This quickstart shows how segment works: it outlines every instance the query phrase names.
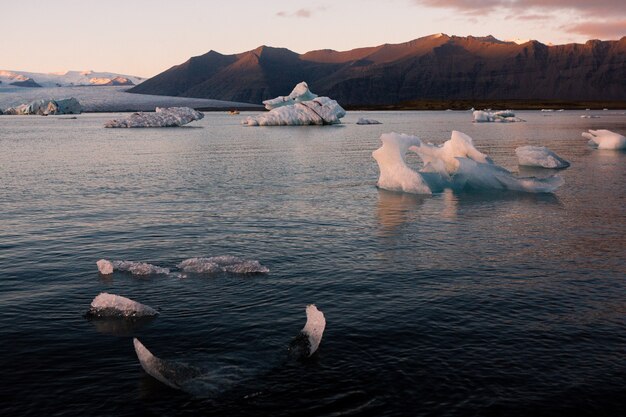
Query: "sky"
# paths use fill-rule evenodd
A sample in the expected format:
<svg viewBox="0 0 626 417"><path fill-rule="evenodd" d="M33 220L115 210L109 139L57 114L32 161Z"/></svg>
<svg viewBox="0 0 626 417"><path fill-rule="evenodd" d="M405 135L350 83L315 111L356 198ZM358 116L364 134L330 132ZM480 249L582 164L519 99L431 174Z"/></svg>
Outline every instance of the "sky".
<svg viewBox="0 0 626 417"><path fill-rule="evenodd" d="M155 75L194 56L213 50L226 54L243 52L264 45L288 48L299 53L317 49L347 50L360 47L403 42L436 33L464 36L481 36L492 35L499 39L535 39L545 43L561 44L574 42L583 43L589 39L618 39L626 35L626 0L337 0L333 2L324 0L220 0L111 0L103 1L81 0L57 0L53 1L8 2L0 8L3 34L0 44L0 69L39 72L56 72L68 70L86 70L105 71L147 77Z"/></svg>

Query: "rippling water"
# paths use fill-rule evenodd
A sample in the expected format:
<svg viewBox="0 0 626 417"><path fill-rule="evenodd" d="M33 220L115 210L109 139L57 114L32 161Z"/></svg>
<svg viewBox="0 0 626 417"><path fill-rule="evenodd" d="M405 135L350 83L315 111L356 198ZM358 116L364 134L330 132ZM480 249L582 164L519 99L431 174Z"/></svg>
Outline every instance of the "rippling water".
<svg viewBox="0 0 626 417"><path fill-rule="evenodd" d="M591 150L579 134L590 127L626 132L626 116L619 112L600 112L600 119L580 119L581 112L552 113L519 112L527 124L473 124L467 112L351 112L340 127L246 128L239 125L240 118L211 112L201 121L180 129L102 129L111 114L85 114L74 120L61 117L0 117L0 321L3 415L300 415L454 416L623 415L626 404L626 152ZM445 193L427 197L386 192L375 188L378 171L370 153L379 146L379 134L391 131L413 134L440 144L456 129L473 136L477 148L508 169L518 171L514 148L526 144L547 146L573 164L561 173L566 183L555 195ZM119 272L107 278L99 275L95 263L100 258L138 260L172 268L184 258L225 254L260 260L272 270L269 275L155 276L140 278ZM186 362L205 369L220 389L202 399L168 388L143 373L133 349L131 336L137 336L157 356ZM88 321L83 316L93 298L102 291L123 295L161 310L160 316L146 323ZM304 324L307 303L315 303L326 314L327 328L318 354L306 363L289 359L287 346ZM361 116L379 119L383 125L361 126L353 124Z"/></svg>

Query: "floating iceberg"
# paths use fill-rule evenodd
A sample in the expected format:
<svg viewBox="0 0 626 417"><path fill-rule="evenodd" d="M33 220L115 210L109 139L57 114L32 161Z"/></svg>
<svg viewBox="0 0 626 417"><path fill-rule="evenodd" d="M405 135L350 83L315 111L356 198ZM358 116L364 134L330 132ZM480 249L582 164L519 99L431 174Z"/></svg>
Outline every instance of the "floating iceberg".
<svg viewBox="0 0 626 417"><path fill-rule="evenodd" d="M587 119L596 118L600 118L600 116L596 115L582 115L579 117L584 118L589 118Z"/></svg>
<svg viewBox="0 0 626 417"><path fill-rule="evenodd" d="M249 126L275 126L298 125L327 125L340 123L340 119L345 115L345 111L336 101L326 97L318 97L309 91L308 86L304 81L297 85L289 96L280 97L262 102L270 112L263 114L249 117L242 121L242 124Z"/></svg>
<svg viewBox="0 0 626 417"><path fill-rule="evenodd" d="M558 169L570 167L570 163L560 157L555 153L546 147L530 146L523 146L515 149L519 165L525 166L546 168L553 169Z"/></svg>
<svg viewBox="0 0 626 417"><path fill-rule="evenodd" d="M306 307L307 322L299 334L291 343L289 348L291 355L300 358L304 358L312 356L317 350L320 344L326 324L326 321L323 313L317 309L316 305L312 304Z"/></svg>
<svg viewBox="0 0 626 417"><path fill-rule="evenodd" d="M170 274L170 269L159 267L151 264L131 261L110 261L105 259L101 259L96 263L100 273L104 275L112 274L114 270L125 272L129 272L134 275Z"/></svg>
<svg viewBox="0 0 626 417"><path fill-rule="evenodd" d="M142 112L134 113L124 119L108 121L105 125L106 128L138 128L161 127L178 127L203 118L204 114L188 107L173 107L165 108L157 107L154 113L150 112Z"/></svg>
<svg viewBox="0 0 626 417"><path fill-rule="evenodd" d="M56 100L48 100L42 99L33 101L28 104L23 104L16 107L10 107L3 112L8 115L41 115L45 116L50 115L73 114L80 114L82 110L81 105L77 99L72 97L71 98Z"/></svg>
<svg viewBox="0 0 626 417"><path fill-rule="evenodd" d="M589 139L589 144L600 149L611 149L615 150L622 149L626 149L626 137L623 136L609 130L601 129L603 130L589 130L589 132L583 132L582 136Z"/></svg>
<svg viewBox="0 0 626 417"><path fill-rule="evenodd" d="M440 146L424 143L417 137L404 134L390 133L381 135L382 147L371 153L379 166L380 173L378 187L392 191L400 191L418 194L428 194L448 188L456 190L470 189L487 190L506 190L537 193L554 191L564 182L557 176L541 179L532 177L520 179L507 170L493 163L490 158L475 148L471 137L460 132L453 131L450 139ZM422 159L424 165L421 171L415 171L406 164L405 155L410 150Z"/></svg>
<svg viewBox="0 0 626 417"><path fill-rule="evenodd" d="M523 122L523 120L515 116L514 112L510 110L498 111L495 112L478 110L473 112L474 122L478 123L493 122Z"/></svg>
<svg viewBox="0 0 626 417"><path fill-rule="evenodd" d="M155 316L159 314L155 309L122 296L107 293L103 292L94 298L91 304L90 309L87 313L87 317L106 318L117 318L121 317L128 318L136 317Z"/></svg>
<svg viewBox="0 0 626 417"><path fill-rule="evenodd" d="M373 119L359 118L357 122L355 123L358 125L369 125L376 124L380 124L382 123L378 121Z"/></svg>
<svg viewBox="0 0 626 417"><path fill-rule="evenodd" d="M207 258L190 258L183 261L177 267L187 273L211 274L212 273L224 272L238 274L268 273L269 269L255 260L246 260L233 256L227 255Z"/></svg>

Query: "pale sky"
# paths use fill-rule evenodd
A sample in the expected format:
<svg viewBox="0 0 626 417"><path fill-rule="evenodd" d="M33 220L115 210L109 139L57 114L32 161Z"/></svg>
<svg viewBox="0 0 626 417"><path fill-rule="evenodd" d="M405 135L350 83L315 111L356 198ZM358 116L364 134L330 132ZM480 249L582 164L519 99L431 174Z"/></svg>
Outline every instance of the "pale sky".
<svg viewBox="0 0 626 417"><path fill-rule="evenodd" d="M556 44L585 41L590 38L617 39L626 35L626 0L339 0L333 1L261 0L123 0L58 0L50 1L6 2L0 9L2 36L0 43L0 69L45 72L88 69L149 77L212 49L225 54L242 52L264 45L288 48L299 53L317 49L345 50L388 43L399 43L436 33L483 36L490 34L500 39L535 39Z"/></svg>

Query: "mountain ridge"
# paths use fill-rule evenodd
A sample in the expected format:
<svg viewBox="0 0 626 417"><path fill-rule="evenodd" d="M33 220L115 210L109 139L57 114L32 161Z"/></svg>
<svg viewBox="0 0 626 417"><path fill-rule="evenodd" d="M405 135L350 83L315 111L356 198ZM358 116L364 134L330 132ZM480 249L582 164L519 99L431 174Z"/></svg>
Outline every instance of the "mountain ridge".
<svg viewBox="0 0 626 417"><path fill-rule="evenodd" d="M626 95L626 37L613 41L590 40L583 44L546 45L535 40L519 43L499 40L490 35L483 37L436 34L397 44L386 44L343 51L321 49L299 54L288 49L263 45L250 51L228 55L211 50L205 54L192 58L157 75L130 89L131 93L160 94L255 103L289 93L295 84L304 80L317 94L329 96L348 106L389 105L418 100L486 100L501 99L524 100L623 100Z"/></svg>

